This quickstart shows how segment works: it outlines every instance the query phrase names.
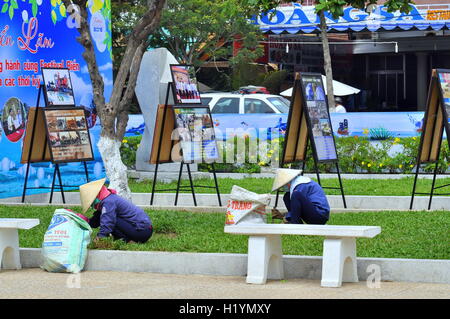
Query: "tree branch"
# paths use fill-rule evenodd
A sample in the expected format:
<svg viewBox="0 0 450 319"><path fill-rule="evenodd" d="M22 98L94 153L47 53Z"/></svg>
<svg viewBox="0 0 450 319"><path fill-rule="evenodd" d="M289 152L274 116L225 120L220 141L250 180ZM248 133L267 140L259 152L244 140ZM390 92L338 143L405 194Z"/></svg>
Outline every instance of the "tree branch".
<svg viewBox="0 0 450 319"><path fill-rule="evenodd" d="M88 16L86 4L87 4L87 0L72 1L70 0L63 0L64 5L68 8L73 8L69 13L71 15L76 16L76 20L80 23L77 29L80 35L77 40L85 49L82 55L87 63L89 74L93 89L93 94L94 102L100 113L105 104L104 91L104 84L103 79L99 71L95 54L95 51L90 32L88 21ZM76 12L73 4L77 5L79 12Z"/></svg>
<svg viewBox="0 0 450 319"><path fill-rule="evenodd" d="M126 49L117 75L115 81L113 91L110 102L113 105L119 106L122 99L123 89L126 86L133 60L136 56L136 52L141 45L146 42L150 34L159 23L161 18L161 13L166 1L167 0L153 0L147 11L137 24L128 40ZM134 83L128 81L128 85L135 85L135 80ZM139 72L137 68L135 72Z"/></svg>

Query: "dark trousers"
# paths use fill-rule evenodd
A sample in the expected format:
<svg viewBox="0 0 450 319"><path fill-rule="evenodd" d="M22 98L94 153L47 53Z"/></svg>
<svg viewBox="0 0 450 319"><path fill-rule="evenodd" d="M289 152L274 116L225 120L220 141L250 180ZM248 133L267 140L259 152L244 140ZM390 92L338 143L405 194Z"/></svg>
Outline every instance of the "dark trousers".
<svg viewBox="0 0 450 319"><path fill-rule="evenodd" d="M153 231L152 226L148 228L140 230L137 230L135 226L130 223L126 220L117 217L115 227L112 233L115 240L120 239L124 240L126 242L132 241L140 243L144 243L148 241L152 235Z"/></svg>
<svg viewBox="0 0 450 319"><path fill-rule="evenodd" d="M290 193L285 193L283 200L285 204L287 209L290 213L290 218L286 218L290 223L295 224L303 224L303 222L310 224L324 224L328 221L328 217L326 216L316 207L312 203L307 196L300 192L295 192L295 197L291 198L294 200L299 201L299 205L294 205L298 208L291 210L292 207L291 202Z"/></svg>

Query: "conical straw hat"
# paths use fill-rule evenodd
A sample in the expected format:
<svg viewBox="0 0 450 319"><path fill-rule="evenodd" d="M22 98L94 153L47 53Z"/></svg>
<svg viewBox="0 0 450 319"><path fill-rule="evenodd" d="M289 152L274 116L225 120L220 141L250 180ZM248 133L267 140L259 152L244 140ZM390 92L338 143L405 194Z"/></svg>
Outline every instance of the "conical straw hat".
<svg viewBox="0 0 450 319"><path fill-rule="evenodd" d="M85 213L94 201L100 191L106 180L106 178L105 178L98 180L82 185L79 187L80 191L80 197L82 209L82 213Z"/></svg>
<svg viewBox="0 0 450 319"><path fill-rule="evenodd" d="M281 168L277 169L276 175L273 184L272 191L274 191L287 184L302 173L302 170L286 169Z"/></svg>

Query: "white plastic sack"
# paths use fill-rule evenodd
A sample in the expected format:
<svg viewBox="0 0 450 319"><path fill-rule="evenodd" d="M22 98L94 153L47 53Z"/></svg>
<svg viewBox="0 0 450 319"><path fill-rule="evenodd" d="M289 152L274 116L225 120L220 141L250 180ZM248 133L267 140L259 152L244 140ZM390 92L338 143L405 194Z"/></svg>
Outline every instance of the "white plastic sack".
<svg viewBox="0 0 450 319"><path fill-rule="evenodd" d="M90 242L90 237L92 233L92 229L87 222L79 217L72 211L64 209L56 209L50 224L44 236L44 240L42 246L43 263L40 268L50 272L62 272L79 273L84 267L88 252L87 247Z"/></svg>
<svg viewBox="0 0 450 319"><path fill-rule="evenodd" d="M238 186L233 185L227 207L226 219L225 224L227 225L246 224L265 223L267 222L266 207L270 202L270 194L265 194L261 195L247 190Z"/></svg>

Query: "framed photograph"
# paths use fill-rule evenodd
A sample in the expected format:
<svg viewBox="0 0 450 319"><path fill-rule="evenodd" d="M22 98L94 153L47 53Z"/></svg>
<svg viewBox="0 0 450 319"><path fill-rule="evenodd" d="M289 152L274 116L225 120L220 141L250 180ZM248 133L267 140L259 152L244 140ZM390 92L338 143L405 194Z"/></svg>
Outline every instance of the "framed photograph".
<svg viewBox="0 0 450 319"><path fill-rule="evenodd" d="M85 117L84 108L68 108L43 108L48 141L49 143L52 162L57 163L67 162L88 161L93 160L93 152L88 129L87 122Z"/></svg>
<svg viewBox="0 0 450 319"><path fill-rule="evenodd" d="M210 112L209 107L205 106L185 107L187 106L174 106L173 108L176 133L179 141L184 163L201 162L213 162L219 158L219 154L214 129L212 118Z"/></svg>
<svg viewBox="0 0 450 319"><path fill-rule="evenodd" d="M446 113L447 121L448 122L450 122L449 120L450 112L450 70L444 69L437 69L437 72L439 80L442 97L442 102Z"/></svg>
<svg viewBox="0 0 450 319"><path fill-rule="evenodd" d="M47 106L75 106L75 102L73 89L70 74L69 69L57 68L42 68L42 73L44 85L44 95Z"/></svg>
<svg viewBox="0 0 450 319"><path fill-rule="evenodd" d="M333 162L337 161L337 154L331 122L330 116L328 110L328 105L322 80L321 75L313 73L301 73L301 82L306 109L305 112L308 123L309 131L312 136L312 146L318 162Z"/></svg>
<svg viewBox="0 0 450 319"><path fill-rule="evenodd" d="M442 110L444 119L443 120L444 127L446 131L447 140L450 147L450 69L437 69L436 71L440 88L441 98L441 102Z"/></svg>
<svg viewBox="0 0 450 319"><path fill-rule="evenodd" d="M191 65L175 65L171 64L170 66L173 83L173 87L174 97L175 104L201 104L201 100L195 75L195 68Z"/></svg>

